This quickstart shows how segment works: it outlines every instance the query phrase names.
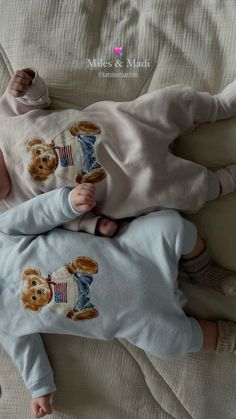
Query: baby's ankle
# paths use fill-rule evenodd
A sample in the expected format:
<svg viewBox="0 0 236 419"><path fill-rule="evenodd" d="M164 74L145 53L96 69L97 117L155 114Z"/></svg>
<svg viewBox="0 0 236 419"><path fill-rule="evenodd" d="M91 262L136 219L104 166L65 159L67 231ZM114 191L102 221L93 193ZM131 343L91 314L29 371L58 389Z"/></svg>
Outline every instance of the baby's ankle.
<svg viewBox="0 0 236 419"><path fill-rule="evenodd" d="M198 322L202 330L203 336L203 348L201 349L216 350L217 348L218 334L218 330L217 323L214 321L209 320L197 319Z"/></svg>
<svg viewBox="0 0 236 419"><path fill-rule="evenodd" d="M103 236L112 237L117 231L118 227L117 223L113 220L110 220L106 218L100 218L97 223L96 232L98 234Z"/></svg>

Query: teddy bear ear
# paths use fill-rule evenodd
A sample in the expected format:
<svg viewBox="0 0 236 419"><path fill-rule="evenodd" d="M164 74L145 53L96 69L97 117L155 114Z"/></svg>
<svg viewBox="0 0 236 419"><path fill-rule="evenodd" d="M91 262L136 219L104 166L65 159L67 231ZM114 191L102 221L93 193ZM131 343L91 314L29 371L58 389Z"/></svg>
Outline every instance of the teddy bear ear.
<svg viewBox="0 0 236 419"><path fill-rule="evenodd" d="M39 138L35 138L35 139L28 140L26 143L27 148L28 152L31 148L33 146L37 144L45 144L45 141L44 140Z"/></svg>
<svg viewBox="0 0 236 419"><path fill-rule="evenodd" d="M32 268L26 268L25 270L24 268L23 275L25 278L31 275L34 275L41 276L41 272L36 269Z"/></svg>
<svg viewBox="0 0 236 419"><path fill-rule="evenodd" d="M83 273L93 275L97 273L98 271L98 265L96 261L91 258L84 256L78 256L80 257L76 257L72 262L67 265L67 270L68 268L69 273L73 274L74 272L79 271Z"/></svg>

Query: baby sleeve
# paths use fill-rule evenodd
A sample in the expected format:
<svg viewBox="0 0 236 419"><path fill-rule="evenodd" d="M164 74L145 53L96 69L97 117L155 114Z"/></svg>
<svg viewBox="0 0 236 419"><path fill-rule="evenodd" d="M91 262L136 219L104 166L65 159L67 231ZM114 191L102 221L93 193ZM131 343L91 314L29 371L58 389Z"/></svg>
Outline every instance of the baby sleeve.
<svg viewBox="0 0 236 419"><path fill-rule="evenodd" d="M30 391L33 398L39 397L54 392L56 389L52 368L51 367L41 338L39 334L33 334L21 337L15 337L0 333L0 342L8 353L21 374L26 387Z"/></svg>
<svg viewBox="0 0 236 419"><path fill-rule="evenodd" d="M65 223L75 219L79 216L71 207L69 203L68 196L70 192L70 188L59 188L42 194L22 203L11 209L0 214L0 232L10 235L35 235L42 234L64 224Z"/></svg>
<svg viewBox="0 0 236 419"><path fill-rule="evenodd" d="M14 97L6 90L2 97L0 99L0 117L7 117L20 115L28 112L35 109L39 109L47 107L50 105L50 100L47 87L43 79L39 75L36 69L32 68L35 74L33 81L26 94L22 97Z"/></svg>

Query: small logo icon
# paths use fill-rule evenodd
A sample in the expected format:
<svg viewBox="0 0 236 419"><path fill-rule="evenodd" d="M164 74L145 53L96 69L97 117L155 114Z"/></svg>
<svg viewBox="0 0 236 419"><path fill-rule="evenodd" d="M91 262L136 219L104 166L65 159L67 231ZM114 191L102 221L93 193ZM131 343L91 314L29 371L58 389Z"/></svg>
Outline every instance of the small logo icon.
<svg viewBox="0 0 236 419"><path fill-rule="evenodd" d="M113 49L114 53L118 56L122 56L124 54L123 47L119 46L120 47L113 47Z"/></svg>

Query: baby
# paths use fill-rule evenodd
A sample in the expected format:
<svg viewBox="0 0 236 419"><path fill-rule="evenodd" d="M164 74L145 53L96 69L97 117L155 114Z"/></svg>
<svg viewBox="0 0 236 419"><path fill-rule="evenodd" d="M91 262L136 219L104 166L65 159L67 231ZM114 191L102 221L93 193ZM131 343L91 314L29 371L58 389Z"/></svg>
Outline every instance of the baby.
<svg viewBox="0 0 236 419"><path fill-rule="evenodd" d="M206 121L214 121L230 117L236 113L236 80L227 86L220 94L211 96L209 93L197 92L191 88L177 85L155 90L129 102L118 102L106 101L94 103L82 111L74 109L56 110L46 109L50 103L46 85L35 69L26 68L18 71L14 74L5 93L0 100L0 178L0 198L4 199L8 206L13 206L37 195L64 186L72 188L80 184L78 198L80 205L77 219L66 225L70 229L111 236L118 230L115 220L144 214L156 209L169 208L190 212L196 212L208 201L236 190L236 164L213 172L198 164L180 158L172 154L170 148L173 141L182 133Z"/></svg>
<svg viewBox="0 0 236 419"><path fill-rule="evenodd" d="M219 351L236 352L236 326L233 322L200 320L186 316L183 310L186 299L177 284L178 264L181 257L181 274L227 294L236 294L236 278L233 272L221 270L213 264L201 240L197 238L196 228L173 210L163 210L139 217L122 227L114 238L98 237L59 228L59 225L76 219L77 201L80 191L79 186L74 189L60 188L35 197L0 215L0 260L1 270L0 293L0 341L12 358L22 375L26 386L32 395L32 412L38 418L52 412L51 395L56 389L51 368L40 337L40 333L60 333L102 339L123 338L140 348L158 357L177 357L206 348Z"/></svg>

